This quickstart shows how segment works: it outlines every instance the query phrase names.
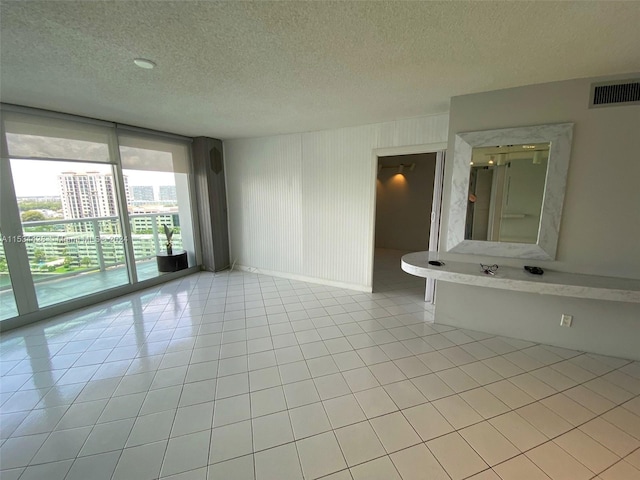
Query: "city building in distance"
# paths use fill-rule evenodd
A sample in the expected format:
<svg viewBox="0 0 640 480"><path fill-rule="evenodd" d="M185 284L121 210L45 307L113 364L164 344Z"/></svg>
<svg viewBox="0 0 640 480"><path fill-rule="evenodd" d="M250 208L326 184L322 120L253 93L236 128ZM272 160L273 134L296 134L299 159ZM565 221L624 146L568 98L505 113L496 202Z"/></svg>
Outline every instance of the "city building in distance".
<svg viewBox="0 0 640 480"><path fill-rule="evenodd" d="M57 176L59 185L62 204L63 215L65 219L79 219L101 217L112 217L117 216L117 209L115 185L113 175L109 173L89 172L85 173L71 172L63 172ZM72 224L75 231L85 231L87 224L86 223ZM128 204L130 198L128 182L128 178L125 174L124 182L127 193Z"/></svg>
<svg viewBox="0 0 640 480"><path fill-rule="evenodd" d="M154 189L153 186L147 185L135 185L131 186L131 190L133 199L133 202L151 202L155 201Z"/></svg>

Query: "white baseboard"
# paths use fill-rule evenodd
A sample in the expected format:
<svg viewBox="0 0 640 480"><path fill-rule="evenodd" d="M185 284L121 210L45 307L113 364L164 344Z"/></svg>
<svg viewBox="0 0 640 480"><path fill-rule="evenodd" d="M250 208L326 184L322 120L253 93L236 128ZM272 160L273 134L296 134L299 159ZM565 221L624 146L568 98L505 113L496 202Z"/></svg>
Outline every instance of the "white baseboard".
<svg viewBox="0 0 640 480"><path fill-rule="evenodd" d="M372 293L372 286L362 285L340 282L319 278L295 274L262 269L237 264L232 268L247 272L271 276L312 283L352 290L369 293Z"/></svg>

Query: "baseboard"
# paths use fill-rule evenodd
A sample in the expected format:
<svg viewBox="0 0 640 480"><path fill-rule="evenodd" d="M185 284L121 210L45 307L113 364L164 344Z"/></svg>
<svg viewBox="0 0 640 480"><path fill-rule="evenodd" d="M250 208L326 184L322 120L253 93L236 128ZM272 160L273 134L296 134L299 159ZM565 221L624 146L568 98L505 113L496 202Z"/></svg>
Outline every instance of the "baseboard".
<svg viewBox="0 0 640 480"><path fill-rule="evenodd" d="M339 282L320 278L288 273L256 268L248 266L236 264L233 268L242 271L283 278L329 286L368 293L372 293L372 286L354 284L343 282Z"/></svg>

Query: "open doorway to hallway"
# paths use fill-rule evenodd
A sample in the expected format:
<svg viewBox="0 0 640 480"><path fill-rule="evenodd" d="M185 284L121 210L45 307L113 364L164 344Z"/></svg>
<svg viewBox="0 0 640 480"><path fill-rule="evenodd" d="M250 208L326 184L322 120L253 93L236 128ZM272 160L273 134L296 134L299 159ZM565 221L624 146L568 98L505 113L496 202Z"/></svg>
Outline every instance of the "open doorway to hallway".
<svg viewBox="0 0 640 480"><path fill-rule="evenodd" d="M400 269L400 260L403 255L409 252L430 250L430 246L437 245L437 237L434 243L431 237L438 234L439 222L439 197L436 202L438 211L434 213L434 189L437 195L441 195L441 189L437 185L442 181L440 177L438 152L385 156L378 156L378 173L376 182L375 245L373 276L373 292L378 293L409 289L424 299L425 293L425 280L405 273ZM438 220L434 230L434 220Z"/></svg>

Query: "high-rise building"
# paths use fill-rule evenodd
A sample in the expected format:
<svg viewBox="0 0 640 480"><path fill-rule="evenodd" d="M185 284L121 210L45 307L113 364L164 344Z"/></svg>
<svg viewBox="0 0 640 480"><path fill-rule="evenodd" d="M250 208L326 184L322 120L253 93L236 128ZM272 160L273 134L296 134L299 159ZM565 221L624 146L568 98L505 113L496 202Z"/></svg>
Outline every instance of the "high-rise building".
<svg viewBox="0 0 640 480"><path fill-rule="evenodd" d="M62 172L58 177L64 219L78 219L96 217L106 217L118 215L116 190L113 175L96 172L79 173L75 172ZM124 182L127 195L127 203L129 203L129 191L128 178L124 175ZM81 225L80 230L84 231L85 227ZM72 230L78 230L77 226Z"/></svg>
<svg viewBox="0 0 640 480"><path fill-rule="evenodd" d="M159 199L162 201L177 201L176 189L175 185L163 185L159 187Z"/></svg>
<svg viewBox="0 0 640 480"><path fill-rule="evenodd" d="M131 186L132 196L134 202L153 202L155 199L153 186L143 186L135 185Z"/></svg>

